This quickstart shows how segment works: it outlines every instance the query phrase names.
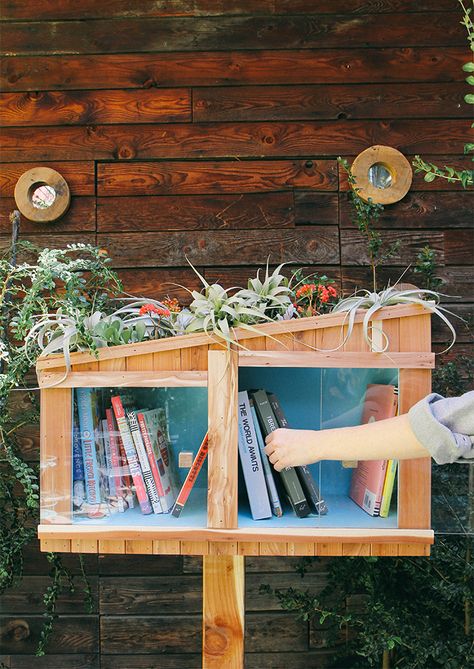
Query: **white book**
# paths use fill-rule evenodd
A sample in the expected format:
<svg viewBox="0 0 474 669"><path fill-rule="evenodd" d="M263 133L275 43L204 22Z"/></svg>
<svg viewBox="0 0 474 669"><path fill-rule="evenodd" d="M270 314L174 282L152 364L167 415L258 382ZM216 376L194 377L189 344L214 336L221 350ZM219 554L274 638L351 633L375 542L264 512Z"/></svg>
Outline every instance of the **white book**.
<svg viewBox="0 0 474 669"><path fill-rule="evenodd" d="M136 450L147 492L154 513L158 514L163 512L162 507L160 502L160 498L150 465L141 433L136 413L136 411L127 411L127 417L130 430Z"/></svg>
<svg viewBox="0 0 474 669"><path fill-rule="evenodd" d="M238 395L238 439L239 453L253 519L257 520L272 517L272 511L267 490L261 456L251 412L248 393L242 390Z"/></svg>

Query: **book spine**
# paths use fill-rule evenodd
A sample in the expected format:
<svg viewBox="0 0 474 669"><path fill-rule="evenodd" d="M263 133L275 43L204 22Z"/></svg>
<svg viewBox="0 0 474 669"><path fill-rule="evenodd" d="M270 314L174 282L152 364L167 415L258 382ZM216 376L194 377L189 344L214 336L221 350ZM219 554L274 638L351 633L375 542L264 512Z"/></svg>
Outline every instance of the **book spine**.
<svg viewBox="0 0 474 669"><path fill-rule="evenodd" d="M110 409L106 409L106 414L107 428L109 437L110 457L111 472L113 477L114 487L117 495L122 499L125 497L123 487L123 483L121 475L121 461L119 445L117 437L117 430L112 410ZM119 505L119 510L124 511L125 509L123 503Z"/></svg>
<svg viewBox="0 0 474 669"><path fill-rule="evenodd" d="M141 433L136 411L128 411L127 416L130 429L137 453L142 472L143 477L148 494L154 513L158 514L163 512L158 491Z"/></svg>
<svg viewBox="0 0 474 669"><path fill-rule="evenodd" d="M273 514L278 517L282 516L283 512L280 500L274 479L270 463L264 450L265 444L257 416L253 400L250 398L250 408L253 421L258 445L260 450L263 467L270 501L272 506Z"/></svg>
<svg viewBox="0 0 474 669"><path fill-rule="evenodd" d="M238 410L239 414L238 429L238 441L239 453L252 516L253 520L258 520L271 517L272 513L266 487L261 458L249 405L249 399L246 391L238 392Z"/></svg>
<svg viewBox="0 0 474 669"><path fill-rule="evenodd" d="M163 512L167 513L170 510L165 498L165 493L157 463L150 436L144 416L142 413L138 413L137 418L150 467L156 486Z"/></svg>
<svg viewBox="0 0 474 669"><path fill-rule="evenodd" d="M314 513L321 515L327 514L328 508L324 499L322 499L320 491L308 467L306 466L296 466L295 468L307 499ZM289 424L278 399L276 395L268 393L269 401L280 427L284 428L288 428Z"/></svg>
<svg viewBox="0 0 474 669"><path fill-rule="evenodd" d="M208 453L208 434L206 434L183 484L175 503L172 512L172 516L179 517L187 500Z"/></svg>
<svg viewBox="0 0 474 669"><path fill-rule="evenodd" d="M87 501L91 504L100 504L101 500L97 453L96 450L94 416L92 404L94 400L94 395L91 388L77 388L76 392L80 432L80 438L82 450L84 473L84 478Z"/></svg>
<svg viewBox="0 0 474 669"><path fill-rule="evenodd" d="M76 420L76 422L73 428L73 508L80 508L84 502L86 497L85 485L84 464L80 436L80 431Z"/></svg>
<svg viewBox="0 0 474 669"><path fill-rule="evenodd" d="M111 496L116 496L116 491L115 482L113 477L113 473L111 459L110 439L107 420L103 419L101 422L102 430L102 436L104 449L105 463L105 474L104 478L106 479L108 491Z"/></svg>
<svg viewBox="0 0 474 669"><path fill-rule="evenodd" d="M279 473L284 487L291 505L295 512L300 517L306 517L311 511L294 468L286 468ZM252 393L255 403L256 411L260 419L263 432L267 435L278 428L279 426L268 399L266 392L261 390Z"/></svg>
<svg viewBox="0 0 474 669"><path fill-rule="evenodd" d="M157 418L156 437L156 444L155 457L164 491L165 498L165 502L170 509L174 506L177 495L177 491L174 479L172 465L169 448L169 438L167 433L165 412L159 411L161 417Z"/></svg>
<svg viewBox="0 0 474 669"><path fill-rule="evenodd" d="M388 462L384 484L382 495L382 500L380 510L380 517L388 517L393 490L396 473L398 462L397 460L389 460Z"/></svg>
<svg viewBox="0 0 474 669"><path fill-rule="evenodd" d="M120 433L130 472L142 513L147 514L152 513L152 508L146 490L144 481L133 440L125 414L120 396L114 396L111 400L118 428Z"/></svg>

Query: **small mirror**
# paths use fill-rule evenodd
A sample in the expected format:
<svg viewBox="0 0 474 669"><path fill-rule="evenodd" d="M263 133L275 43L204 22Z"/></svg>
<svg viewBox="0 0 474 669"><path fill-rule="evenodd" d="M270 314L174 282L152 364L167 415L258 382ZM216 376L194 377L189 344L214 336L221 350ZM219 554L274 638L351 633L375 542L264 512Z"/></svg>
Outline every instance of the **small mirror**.
<svg viewBox="0 0 474 669"><path fill-rule="evenodd" d="M392 185L392 175L389 169L382 163L375 163L369 168L368 173L368 177L369 181L374 187L382 190L388 188Z"/></svg>
<svg viewBox="0 0 474 669"><path fill-rule="evenodd" d="M45 184L41 184L43 185L36 186L31 194L31 201L34 207L38 209L46 209L52 206L56 198L56 193L55 189L51 186Z"/></svg>

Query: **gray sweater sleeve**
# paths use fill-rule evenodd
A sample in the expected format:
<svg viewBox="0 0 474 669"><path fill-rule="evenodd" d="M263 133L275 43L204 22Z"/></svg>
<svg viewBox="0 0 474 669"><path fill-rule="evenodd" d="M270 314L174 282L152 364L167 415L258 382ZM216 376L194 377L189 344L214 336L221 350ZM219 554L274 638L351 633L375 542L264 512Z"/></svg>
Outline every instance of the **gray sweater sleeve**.
<svg viewBox="0 0 474 669"><path fill-rule="evenodd" d="M470 391L459 397L445 398L438 394L432 393L413 406L408 413L410 424L413 431L418 440L431 454L436 463L443 464L458 462L474 463L474 391Z"/></svg>

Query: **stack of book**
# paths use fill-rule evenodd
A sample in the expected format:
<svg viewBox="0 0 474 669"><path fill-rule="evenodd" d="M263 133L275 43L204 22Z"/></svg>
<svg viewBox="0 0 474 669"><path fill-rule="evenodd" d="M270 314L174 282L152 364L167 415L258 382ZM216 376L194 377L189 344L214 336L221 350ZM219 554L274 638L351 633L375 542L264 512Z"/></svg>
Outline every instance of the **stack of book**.
<svg viewBox="0 0 474 669"><path fill-rule="evenodd" d="M288 423L278 399L275 395L262 390L241 391L238 395L239 438L238 440L239 452L251 513L254 520L266 519L274 515L278 517L283 516L280 489L297 516L303 518L312 513L323 515L327 513L328 509L308 468L304 467L287 468L280 472L275 471L264 451L266 435L281 427L288 427Z"/></svg>
<svg viewBox="0 0 474 669"><path fill-rule="evenodd" d="M143 514L171 512L177 497L175 475L171 463L165 411L162 407L145 410L134 408L130 397L123 395L112 395L108 407L99 391L88 388L77 388L74 418L73 445L73 513L91 518L99 518L135 507L136 499Z"/></svg>

